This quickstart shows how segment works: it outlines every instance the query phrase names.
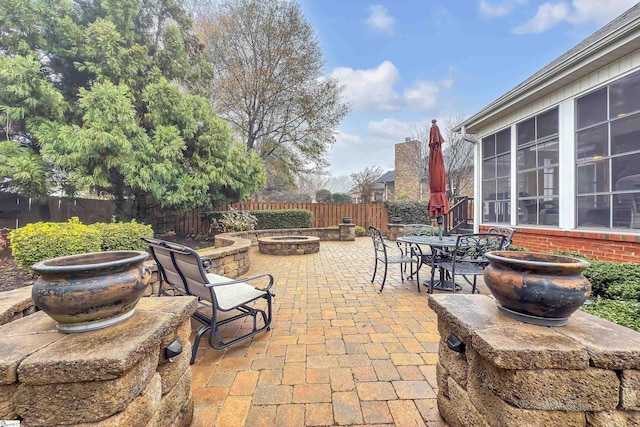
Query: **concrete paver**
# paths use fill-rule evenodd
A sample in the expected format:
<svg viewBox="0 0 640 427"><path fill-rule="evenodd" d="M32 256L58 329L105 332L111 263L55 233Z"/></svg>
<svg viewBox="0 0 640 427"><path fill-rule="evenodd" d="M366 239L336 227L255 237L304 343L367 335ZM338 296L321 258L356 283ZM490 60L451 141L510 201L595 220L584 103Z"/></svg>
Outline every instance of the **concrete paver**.
<svg viewBox="0 0 640 427"><path fill-rule="evenodd" d="M435 374L439 338L435 315L427 306L429 295L424 287L419 293L414 280L401 281L398 266L390 266L384 291L380 293L381 271L372 285L373 250L370 238L359 238L354 242L322 242L320 252L316 254L283 257L262 255L253 247L250 254L251 268L247 275L270 272L275 278L272 330L221 351L211 349L205 339L201 342L193 369L194 420L192 426L275 426L312 426L372 424L446 426L438 413L436 401L437 386ZM247 319L242 326L233 321L221 332L226 339L247 330L251 319ZM192 321L194 333L201 325ZM428 266L421 277L428 277Z"/></svg>

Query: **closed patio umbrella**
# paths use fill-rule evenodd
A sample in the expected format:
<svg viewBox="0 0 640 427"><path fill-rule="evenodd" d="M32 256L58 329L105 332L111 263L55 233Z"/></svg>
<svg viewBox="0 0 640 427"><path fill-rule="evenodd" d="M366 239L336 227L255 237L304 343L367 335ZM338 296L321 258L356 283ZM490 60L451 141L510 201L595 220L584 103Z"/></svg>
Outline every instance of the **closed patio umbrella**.
<svg viewBox="0 0 640 427"><path fill-rule="evenodd" d="M446 193L446 175L442 150L442 145L444 140L436 123L435 118L430 129L429 142L429 154L428 171L430 192L430 196L428 209L431 216L436 216L439 227L439 235L442 239L442 216L448 213L450 209Z"/></svg>

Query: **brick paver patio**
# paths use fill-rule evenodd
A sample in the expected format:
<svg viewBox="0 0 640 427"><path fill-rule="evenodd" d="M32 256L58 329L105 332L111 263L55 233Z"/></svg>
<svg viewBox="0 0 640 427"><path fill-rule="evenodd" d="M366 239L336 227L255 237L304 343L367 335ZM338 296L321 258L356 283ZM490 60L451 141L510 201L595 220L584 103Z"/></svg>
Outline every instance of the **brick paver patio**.
<svg viewBox="0 0 640 427"><path fill-rule="evenodd" d="M316 254L284 257L259 254L256 248L252 250L250 275L269 271L276 278L273 330L222 351L212 350L205 339L201 342L193 372L194 426L277 426L386 425L442 427L446 425L439 415L436 403L436 367L439 337L434 313L427 306L428 292L417 293L415 281L401 282L397 264L391 266L384 292L379 294L381 271L374 285L370 283L373 266L373 250L370 238L359 238L354 242L322 242L320 252ZM224 331L224 335L233 334L239 329ZM421 270L425 279L429 268Z"/></svg>

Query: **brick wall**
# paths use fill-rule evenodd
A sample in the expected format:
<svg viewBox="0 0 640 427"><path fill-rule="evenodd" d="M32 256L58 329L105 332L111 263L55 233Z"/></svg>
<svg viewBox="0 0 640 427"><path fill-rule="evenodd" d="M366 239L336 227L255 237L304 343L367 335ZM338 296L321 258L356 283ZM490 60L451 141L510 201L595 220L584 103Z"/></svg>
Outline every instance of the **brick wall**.
<svg viewBox="0 0 640 427"><path fill-rule="evenodd" d="M557 251L562 250L574 252L596 259L621 262L640 262L640 235L633 235L599 232L552 230L544 230L533 228L515 227L516 231L513 238L513 244L534 251ZM481 233L488 230L489 226L480 226Z"/></svg>
<svg viewBox="0 0 640 427"><path fill-rule="evenodd" d="M420 142L416 141L407 141L395 145L395 187L394 192L396 197L403 193L408 194L412 200L421 200L421 188L418 171L419 147Z"/></svg>

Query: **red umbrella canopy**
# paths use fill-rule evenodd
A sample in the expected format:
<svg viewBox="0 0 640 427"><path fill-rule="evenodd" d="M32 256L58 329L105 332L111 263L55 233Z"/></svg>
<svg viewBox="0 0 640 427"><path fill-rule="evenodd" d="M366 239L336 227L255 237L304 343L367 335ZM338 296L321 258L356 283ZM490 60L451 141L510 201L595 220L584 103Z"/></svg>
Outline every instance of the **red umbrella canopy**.
<svg viewBox="0 0 640 427"><path fill-rule="evenodd" d="M436 123L436 120L432 120L432 125L430 129L429 144L429 162L428 169L430 193L429 208L429 212L431 216L438 216L447 214L450 209L446 194L446 175L442 150L442 145L444 140Z"/></svg>

